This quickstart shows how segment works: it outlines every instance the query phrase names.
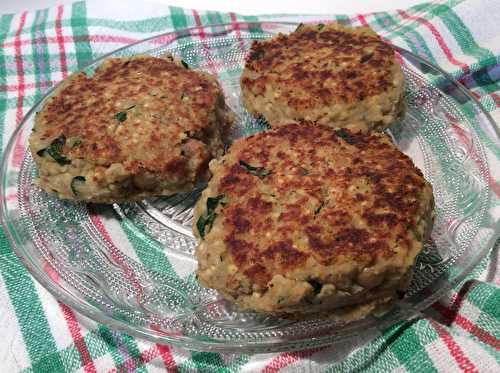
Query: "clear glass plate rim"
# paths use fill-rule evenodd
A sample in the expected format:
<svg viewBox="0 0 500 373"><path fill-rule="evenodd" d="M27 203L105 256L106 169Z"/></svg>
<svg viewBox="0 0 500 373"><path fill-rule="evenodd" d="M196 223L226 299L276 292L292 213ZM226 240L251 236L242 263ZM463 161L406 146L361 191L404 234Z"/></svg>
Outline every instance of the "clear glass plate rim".
<svg viewBox="0 0 500 373"><path fill-rule="evenodd" d="M108 325L117 330L155 342L175 344L192 350L231 351L237 351L241 348L251 349L253 344L257 347L262 347L262 342L245 341L244 343L214 340L209 342L198 340L194 341L187 337L174 337L154 335L147 331L131 327L128 323L118 320L87 304L83 304L72 295L67 294L61 286L55 286L46 273L41 270L30 258L23 254L24 248L15 230L9 227L6 207L7 201L7 194L3 192L0 200L0 214L2 226L16 254L38 282L53 295L82 314L94 320ZM156 35L127 45L112 51L92 61L77 72L83 71L113 55L139 44L156 39L177 35L193 36L192 31L208 27L222 27L223 31L210 33L210 37L218 37L228 35L237 27L245 26L249 28L253 25L260 26L265 25L288 26L295 26L299 24L295 22L279 22L266 21L262 22L242 22L218 24L192 27ZM469 90L459 83L450 74L423 58L401 47L393 46L397 51L433 68L449 81L479 109L496 135L496 140L500 142L500 130L492 117L475 97L470 94ZM27 113L20 124L14 131L4 150L0 172L1 185L2 191L6 190L5 182L8 166L5 154L9 154L17 137L42 102L56 90L62 82L60 82L49 90L43 96ZM448 286L434 293L431 299L421 302L427 306L434 302L455 284L462 280L479 262L494 243L498 236L498 230L490 239L481 252ZM283 351L295 345L300 345L302 341L280 341L263 343L266 351ZM316 346L326 345L332 343L333 334L310 338L309 341L316 341ZM342 341L350 338L346 333L342 333L342 338L336 341ZM395 321L390 318L383 323L389 326ZM175 38L162 45L167 45L177 40ZM407 315L408 319L417 315ZM349 332L349 327L346 327L345 332ZM356 323L356 328L360 325Z"/></svg>

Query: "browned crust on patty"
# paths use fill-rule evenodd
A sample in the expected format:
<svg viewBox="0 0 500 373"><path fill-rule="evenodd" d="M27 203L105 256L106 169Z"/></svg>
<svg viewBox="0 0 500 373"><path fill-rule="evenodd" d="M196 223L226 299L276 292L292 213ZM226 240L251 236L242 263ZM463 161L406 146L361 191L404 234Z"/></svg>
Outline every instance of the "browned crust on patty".
<svg viewBox="0 0 500 373"><path fill-rule="evenodd" d="M277 275L287 280L304 283L312 280L320 285L331 284L338 290L352 291L357 286L366 290L380 285L381 278L386 278L388 288L379 290L386 297L397 288L398 283L403 282L432 226L433 203L432 188L409 157L400 152L385 134L364 134L341 130L333 131L329 128L308 122L291 124L236 141L225 156L211 165L214 176L196 209L195 219L203 214L207 197L223 196L223 202L216 211L217 215L212 228L201 242L198 257L206 261L205 252L220 256L221 260L202 262L199 271L200 281L213 287L215 282L225 295L246 307L260 309L250 305L251 293L259 293L261 298L270 291ZM274 312L293 312L294 306L269 303L261 308ZM312 287L306 284L301 303L311 296ZM222 277L223 267L228 276L222 280L212 281L212 271ZM245 164L266 171L259 176L249 171Z"/></svg>
<svg viewBox="0 0 500 373"><path fill-rule="evenodd" d="M143 56L129 59L112 58L91 77L81 73L74 76L48 104L36 120L50 123L39 136L43 140L49 140L63 134L68 138L79 137L85 139L80 146L67 150L66 154L93 160L100 164L107 164L127 162L127 169L133 171L140 167L150 171L185 173L186 158L177 152L166 158L165 149L157 145L163 141L171 142L171 137L175 132L179 145L183 138L188 139L187 132L194 135L203 129L210 113L206 108L214 107L220 95L220 89L215 81L200 73L163 59ZM148 105L148 111L153 119L156 111L159 120L152 119L151 128L144 134L141 142L122 141L120 134L108 131L109 126L122 127L128 123L118 123L114 116L126 108L117 108L116 102L129 101L131 107L145 95L155 97ZM137 120L127 126L125 136L132 137L132 131L140 132L141 122ZM164 118L164 112L175 108L177 115L184 120L184 124L176 123L178 118ZM193 98L187 105L182 101L180 91ZM128 115L132 116L134 112L129 110ZM182 125L182 131L177 127ZM107 96L113 100L106 100ZM169 127L176 127L174 131Z"/></svg>
<svg viewBox="0 0 500 373"><path fill-rule="evenodd" d="M354 33L354 29L342 28L328 28L321 30L315 28L304 27L288 35L281 34L269 41L253 41L245 68L257 72L272 72L277 75L275 83L285 82L289 79L293 79L293 88L305 94L302 100L296 97L289 103L299 105L330 104L334 102L352 103L362 99L367 96L376 95L390 88L392 84L390 78L392 66L394 62L394 53L390 45L384 43L376 33L362 32ZM323 82L334 79L338 84L334 86L327 86L316 82ZM329 64L341 64L341 68L336 70L328 68ZM303 51L309 51L312 58L304 61ZM310 97L318 97L316 101L310 100ZM263 83L270 78L262 77ZM260 81L253 83L258 85Z"/></svg>
<svg viewBox="0 0 500 373"><path fill-rule="evenodd" d="M386 135L376 135L368 136L349 133L350 143L346 142L337 132L326 131L319 126L294 124L280 129L274 133L268 132L241 141L232 148L232 155L249 164L271 170L271 174L262 180L251 174L239 162L230 167L221 180L219 191L231 202L236 199L239 203L228 203L224 208L224 222L229 230L225 242L236 263L241 267L247 267L250 275L255 266L261 264L270 269L269 262L279 263L278 273L285 273L302 264L308 256L314 256L317 261L327 265L335 261L336 257L344 254L357 258L394 255L387 241L388 229L406 247L405 237L408 227L415 226L417 213L421 206L420 196L427 183L410 158L397 150ZM303 155L294 160L289 158L279 159L279 151L275 153L274 145L279 138L280 147L295 149L296 156ZM256 244L253 238L263 230L273 232L271 243ZM286 237L296 236L298 232L304 233L308 244L300 248L294 248L293 242ZM370 188L370 193L349 193L349 187L360 180ZM255 189L267 187L275 197L270 196L269 201L258 193L249 197L249 188L253 185ZM326 158L314 148L330 148L341 154ZM272 224L267 225L266 218L271 216L274 208L279 208L280 212ZM351 224L356 213L362 223L357 228ZM258 277L270 277L277 272L268 270L267 275ZM359 200L368 202L361 210ZM284 203L280 201L280 197L292 199ZM300 190L304 195L292 196ZM312 169L311 174L300 174ZM244 143L244 150L237 146Z"/></svg>

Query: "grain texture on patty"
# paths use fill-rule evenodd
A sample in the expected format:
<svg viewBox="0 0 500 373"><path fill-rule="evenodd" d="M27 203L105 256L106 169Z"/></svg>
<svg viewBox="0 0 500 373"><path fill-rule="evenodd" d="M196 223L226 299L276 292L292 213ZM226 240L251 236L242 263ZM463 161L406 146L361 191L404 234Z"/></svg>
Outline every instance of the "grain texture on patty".
<svg viewBox="0 0 500 373"><path fill-rule="evenodd" d="M192 70L181 60L175 60L171 57L156 58L145 55L127 58L111 58L98 67L91 77L82 72L71 76L52 96L37 115L30 141L30 147L39 171L38 183L41 188L62 198L99 202L112 202L136 200L155 195L167 195L192 189L196 183L208 178L208 163L212 158L222 154L223 148L221 134L226 123L225 105L222 90L214 77L206 73Z"/></svg>
<svg viewBox="0 0 500 373"><path fill-rule="evenodd" d="M333 24L303 25L289 35L280 34L272 39L254 42L250 50L241 80L242 98L243 103L250 113L256 116L262 115L273 127L296 121L307 120L338 128L342 127L357 131L366 131L386 128L403 116L405 108L404 99L404 76L401 68L395 58L393 48L385 43L368 27L351 28Z"/></svg>
<svg viewBox="0 0 500 373"><path fill-rule="evenodd" d="M210 163L213 176L194 210L194 234L200 240L196 252L198 262L198 278L203 285L220 291L229 299L245 309L284 314L327 313L331 317L359 318L390 303L408 284L415 258L430 233L434 217L432 188L409 157L400 152L385 134L362 134L343 129L333 131L328 127L305 122L291 124L237 140L223 157Z"/></svg>

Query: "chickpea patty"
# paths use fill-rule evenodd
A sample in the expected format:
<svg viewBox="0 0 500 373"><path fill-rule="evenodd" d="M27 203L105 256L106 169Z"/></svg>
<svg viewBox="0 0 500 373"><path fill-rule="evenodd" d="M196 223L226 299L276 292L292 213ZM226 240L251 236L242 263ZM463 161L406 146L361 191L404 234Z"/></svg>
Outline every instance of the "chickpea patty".
<svg viewBox="0 0 500 373"><path fill-rule="evenodd" d="M208 162L223 152L222 134L227 123L223 93L215 78L207 73L191 70L185 62L169 57L157 58L146 55L127 58L113 58L106 60L91 77L82 72L73 75L53 94L37 115L29 146L39 170L38 185L43 189L62 198L106 203L139 200L149 196L167 195L190 190L200 181L208 179Z"/></svg>
<svg viewBox="0 0 500 373"><path fill-rule="evenodd" d="M205 286L219 290L227 298L245 309L289 315L325 314L349 319L360 318L391 303L408 285L416 257L430 233L434 218L434 204L432 188L408 156L399 151L386 134L366 134L342 129L336 130L309 122L291 124L237 140L223 157L210 163L213 176L195 208L193 231L199 242L196 252L199 281Z"/></svg>

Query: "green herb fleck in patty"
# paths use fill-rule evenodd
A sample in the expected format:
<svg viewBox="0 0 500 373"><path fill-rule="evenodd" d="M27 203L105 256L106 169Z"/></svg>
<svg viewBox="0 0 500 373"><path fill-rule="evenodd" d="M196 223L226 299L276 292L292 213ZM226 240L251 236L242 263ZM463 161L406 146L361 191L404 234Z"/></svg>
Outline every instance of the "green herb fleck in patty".
<svg viewBox="0 0 500 373"><path fill-rule="evenodd" d="M338 136L345 140L348 144L354 144L354 140L350 134L349 132L342 128L335 130L335 132L337 135Z"/></svg>
<svg viewBox="0 0 500 373"><path fill-rule="evenodd" d="M119 112L115 115L115 119L116 119L120 122L124 122L127 118L127 113L122 111L123 112Z"/></svg>
<svg viewBox="0 0 500 373"><path fill-rule="evenodd" d="M271 170L268 170L263 167L255 167L250 165L244 161L240 160L239 163L242 166L247 169L248 172L262 179L267 176L271 174Z"/></svg>
<svg viewBox="0 0 500 373"><path fill-rule="evenodd" d="M67 159L65 155L61 153L63 148L66 142L66 138L62 133L58 138L54 139L48 147L40 150L36 154L43 157L47 154L51 156L58 164L63 165L70 164L71 160Z"/></svg>
<svg viewBox="0 0 500 373"><path fill-rule="evenodd" d="M77 176L73 178L70 185L72 191L74 195L76 195L78 194L77 190L77 186L80 184L84 183L86 180L84 176Z"/></svg>
<svg viewBox="0 0 500 373"><path fill-rule="evenodd" d="M306 281L313 287L314 294L317 295L321 292L322 288L322 284L321 284L315 280L308 280L310 281Z"/></svg>
<svg viewBox="0 0 500 373"><path fill-rule="evenodd" d="M208 197L206 203L207 209L206 213L201 216L200 217L197 222L196 225L201 238L204 239L206 234L210 231L217 216L215 212L216 209L219 204L224 197L224 195L220 195L216 197ZM208 230L207 228L208 225Z"/></svg>

